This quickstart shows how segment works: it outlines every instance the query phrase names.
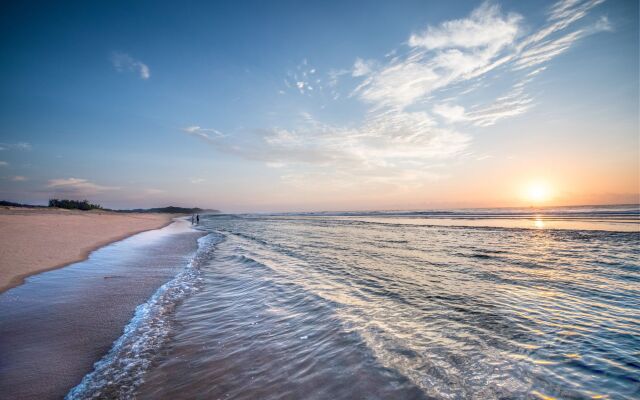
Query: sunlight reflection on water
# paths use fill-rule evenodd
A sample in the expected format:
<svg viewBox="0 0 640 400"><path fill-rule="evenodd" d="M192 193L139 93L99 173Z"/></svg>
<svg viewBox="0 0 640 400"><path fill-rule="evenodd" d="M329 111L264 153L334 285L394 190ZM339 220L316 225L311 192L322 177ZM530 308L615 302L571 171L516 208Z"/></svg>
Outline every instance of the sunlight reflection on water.
<svg viewBox="0 0 640 400"><path fill-rule="evenodd" d="M425 218L366 217L227 217L205 218L204 227L224 234L209 263L201 267L207 285L180 308L175 317L181 329L166 351L166 356L149 375L139 397L195 394L206 387L210 396L278 398L285 396L312 398L348 398L355 395L371 398L466 398L477 399L533 397L586 398L609 395L613 398L633 399L640 384L640 361L636 349L640 347L640 234L632 232L579 231L547 229L549 220L532 218L516 222L535 229L514 229L424 225ZM199 366L196 372L179 359ZM345 377L360 376L358 385Z"/></svg>
<svg viewBox="0 0 640 400"><path fill-rule="evenodd" d="M523 218L515 218L511 219L503 218L450 218L398 217L366 217L347 216L338 218L347 221L358 221L376 223L407 225L442 226L519 228L582 230L595 230L629 232L640 232L640 221L633 219L606 220L600 219L566 219L545 217ZM312 218L321 218L319 217L309 217Z"/></svg>

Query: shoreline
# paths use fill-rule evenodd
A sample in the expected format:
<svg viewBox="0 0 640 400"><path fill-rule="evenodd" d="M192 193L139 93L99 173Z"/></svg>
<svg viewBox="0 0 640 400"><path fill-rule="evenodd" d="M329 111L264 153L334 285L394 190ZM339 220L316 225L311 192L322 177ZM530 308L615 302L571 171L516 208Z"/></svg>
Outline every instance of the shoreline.
<svg viewBox="0 0 640 400"><path fill-rule="evenodd" d="M11 398L61 399L88 374L121 336L140 305L146 303L160 287L173 279L183 270L198 247L197 239L204 234L193 229L185 219L177 218L161 229L150 229L104 246L92 252L86 260L36 275L24 284L0 294L0 318L4 323L0 328L0 354L4 354L0 367L0 392ZM42 359L55 361L42 363Z"/></svg>
<svg viewBox="0 0 640 400"><path fill-rule="evenodd" d="M138 213L124 214L105 211L84 211L53 209L33 209L12 207L0 208L0 249L0 258L2 265L0 283L0 294L25 283L26 279L35 275L65 267L88 259L91 253L101 248L140 233L163 228L173 223L178 214ZM53 240L45 241L33 240L32 236L45 236L61 226L70 231L54 233L67 236L62 244ZM27 254L20 248L26 246L31 246L34 251ZM88 232L92 237L81 237ZM98 233L101 228L108 231ZM7 265L14 265L13 270Z"/></svg>

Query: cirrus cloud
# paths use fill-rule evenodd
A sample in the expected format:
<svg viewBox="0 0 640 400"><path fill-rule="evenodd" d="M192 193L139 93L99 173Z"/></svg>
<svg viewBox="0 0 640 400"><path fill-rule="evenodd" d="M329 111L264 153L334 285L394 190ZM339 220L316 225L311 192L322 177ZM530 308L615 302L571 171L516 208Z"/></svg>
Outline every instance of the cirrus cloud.
<svg viewBox="0 0 640 400"><path fill-rule="evenodd" d="M0 143L0 151L14 150L18 150L27 151L32 149L32 145L30 143L26 142L17 142L13 143Z"/></svg>
<svg viewBox="0 0 640 400"><path fill-rule="evenodd" d="M416 181L438 179L447 174L445 161L464 154L472 139L466 129L487 127L523 114L535 106L535 100L526 88L542 74L553 59L565 53L578 41L594 33L613 29L607 18L602 16L595 24L575 26L605 0L561 0L549 8L546 19L537 29L529 29L522 14L504 11L498 4L484 2L466 17L443 22L413 33L403 45L377 60L356 58L351 67L329 69L327 87L333 100L344 99L356 102L366 110L359 120L344 125L322 122L309 112L300 113L288 126L257 130L248 135L228 138L215 130L195 126L184 128L185 132L206 141L219 151L262 162L281 171L287 182L305 182L304 176L323 177L332 180L389 182ZM320 74L304 59L301 64L284 79L286 89L304 95L327 99ZM476 96L484 89L489 95ZM346 91L348 95L342 97L340 91Z"/></svg>
<svg viewBox="0 0 640 400"><path fill-rule="evenodd" d="M72 178L62 178L49 180L46 186L47 188L53 190L55 193L62 194L80 196L100 193L108 191L121 189L119 187L105 186L99 185L86 179L76 178L70 177Z"/></svg>
<svg viewBox="0 0 640 400"><path fill-rule="evenodd" d="M133 71L138 73L141 79L146 80L150 78L150 68L146 64L139 60L137 60L125 53L119 52L113 52L110 59L113 66L118 72L129 71Z"/></svg>
<svg viewBox="0 0 640 400"><path fill-rule="evenodd" d="M499 48L512 43L521 31L520 24L523 18L519 14L513 13L503 15L496 4L484 3L472 12L469 18L447 21L436 27L429 26L423 33L411 35L408 42L410 46L431 49L451 48L455 47L462 48L493 47Z"/></svg>

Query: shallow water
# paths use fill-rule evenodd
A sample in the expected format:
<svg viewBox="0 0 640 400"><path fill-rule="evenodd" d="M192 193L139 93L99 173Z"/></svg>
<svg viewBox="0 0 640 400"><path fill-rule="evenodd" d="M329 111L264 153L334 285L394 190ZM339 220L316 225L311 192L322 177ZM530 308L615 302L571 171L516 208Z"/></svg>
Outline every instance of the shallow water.
<svg viewBox="0 0 640 400"><path fill-rule="evenodd" d="M191 230L188 224L182 221L158 230L141 233L93 252L87 260L27 278L26 283L0 294L0 399L60 399L92 369L93 363L105 354L122 333L122 329L132 317L138 305L145 302L162 285L184 270L197 248L196 239L203 234Z"/></svg>
<svg viewBox="0 0 640 400"><path fill-rule="evenodd" d="M534 225L531 229L513 228L532 219L530 210L447 213L448 226L432 222L443 217L442 213L395 213L204 216L199 229L204 230L192 259L188 250L197 236L159 235L163 239L137 242L135 237L96 252L87 262L32 277L27 283L0 296L3 323L12 320L31 331L42 324L56 327L55 337L67 338L58 350L74 344L67 332L84 316L98 315L99 324L79 338L94 337L96 332L120 333L125 320L110 321L94 311L97 304L120 304L112 293L120 287L111 277L128 277L120 285L141 302L118 340L82 356L99 362L66 396L70 399L103 398L176 399L211 398L260 399L394 399L486 399L587 398L640 399L640 229L637 207L613 208L542 212L542 218L566 221L561 230ZM135 276L148 283L161 270L160 289L131 290ZM56 324L57 313L48 312L55 302L65 305L65 322ZM23 347L4 344L3 350L20 355ZM598 230L579 230L583 223L597 223ZM4 324L5 333L23 339L12 332L13 324ZM13 369L4 356L1 366L8 372ZM20 387L5 374L3 383ZM35 376L17 373L16 380ZM52 342L39 338L47 347Z"/></svg>
<svg viewBox="0 0 640 400"><path fill-rule="evenodd" d="M502 228L389 223L385 216L367 216L367 222L336 216L262 216L206 216L201 227L210 232L210 251L198 266L203 285L169 316L173 327L136 392L138 398L324 399L381 398L493 399L502 398L596 398L631 399L640 397L640 232L627 232Z"/></svg>

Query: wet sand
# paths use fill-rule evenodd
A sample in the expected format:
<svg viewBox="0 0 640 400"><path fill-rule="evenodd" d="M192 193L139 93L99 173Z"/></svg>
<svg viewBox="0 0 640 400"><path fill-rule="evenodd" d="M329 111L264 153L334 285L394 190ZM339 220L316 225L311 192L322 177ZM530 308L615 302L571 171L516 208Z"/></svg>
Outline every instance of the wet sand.
<svg viewBox="0 0 640 400"><path fill-rule="evenodd" d="M24 284L0 293L0 393L2 398L23 399L60 399L84 377L122 334L124 326L131 320L138 305L145 303L158 288L171 279L186 266L197 247L197 239L204 233L193 230L186 221L179 221L161 229L142 233L93 251L88 259L68 266L33 276Z"/></svg>
<svg viewBox="0 0 640 400"><path fill-rule="evenodd" d="M109 243L120 240L137 233L166 226L176 216L168 214L125 214L101 211L79 211L39 208L13 208L1 207L0 212L0 293L23 283L25 278L31 275L56 268L86 259L90 252Z"/></svg>

